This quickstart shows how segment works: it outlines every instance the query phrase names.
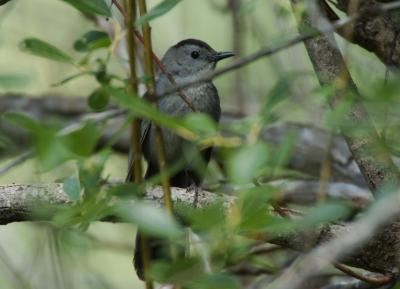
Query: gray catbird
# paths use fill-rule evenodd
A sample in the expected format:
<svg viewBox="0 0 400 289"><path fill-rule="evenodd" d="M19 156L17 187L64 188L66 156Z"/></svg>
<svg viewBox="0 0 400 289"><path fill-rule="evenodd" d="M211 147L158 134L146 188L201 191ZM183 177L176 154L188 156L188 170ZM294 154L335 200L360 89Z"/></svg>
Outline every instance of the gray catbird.
<svg viewBox="0 0 400 289"><path fill-rule="evenodd" d="M162 59L162 63L178 85L193 80L214 70L218 61L233 56L233 52L217 52L206 43L195 39L186 39L169 48ZM179 187L200 186L203 176L204 170L197 168L192 154L184 154L193 145L167 129L162 129L167 164L171 165L180 160L184 161L184 167L170 178L171 186ZM197 111L207 114L218 122L221 114L220 102L217 89L211 81L196 84L183 90L184 95L188 98ZM144 120L141 124L141 141L143 153L148 165L145 177L147 179L159 173L155 136L155 128L150 122ZM158 99L158 108L163 113L174 116L182 116L193 111L177 92ZM139 278L144 279L140 239L140 232L136 238L134 265ZM158 72L156 76L156 93L161 93L174 86L163 72ZM152 239L148 240L152 259L158 258L161 250L160 240ZM203 164L207 164L211 154L211 148L199 152ZM127 181L132 181L133 167L131 159L127 179Z"/></svg>

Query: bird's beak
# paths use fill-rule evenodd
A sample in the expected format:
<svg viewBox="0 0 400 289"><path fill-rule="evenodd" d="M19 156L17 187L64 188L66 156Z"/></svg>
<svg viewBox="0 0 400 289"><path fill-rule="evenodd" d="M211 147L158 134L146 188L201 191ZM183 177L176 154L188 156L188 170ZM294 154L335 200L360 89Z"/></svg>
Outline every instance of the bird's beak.
<svg viewBox="0 0 400 289"><path fill-rule="evenodd" d="M235 54L232 52L218 52L213 56L213 60L216 62L220 61L221 60L226 58L233 57Z"/></svg>

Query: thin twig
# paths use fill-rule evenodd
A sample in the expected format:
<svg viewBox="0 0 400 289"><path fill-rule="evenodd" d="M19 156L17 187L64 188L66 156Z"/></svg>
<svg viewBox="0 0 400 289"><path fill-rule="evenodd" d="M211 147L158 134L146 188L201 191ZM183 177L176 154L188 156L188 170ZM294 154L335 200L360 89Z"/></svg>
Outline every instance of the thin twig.
<svg viewBox="0 0 400 289"><path fill-rule="evenodd" d="M360 280L365 282L368 283L376 285L386 285L392 283L395 279L394 275L392 274L387 274L379 276L369 276L361 274L358 273L350 269L349 267L339 263L335 263L337 264L334 264L334 267L346 274Z"/></svg>

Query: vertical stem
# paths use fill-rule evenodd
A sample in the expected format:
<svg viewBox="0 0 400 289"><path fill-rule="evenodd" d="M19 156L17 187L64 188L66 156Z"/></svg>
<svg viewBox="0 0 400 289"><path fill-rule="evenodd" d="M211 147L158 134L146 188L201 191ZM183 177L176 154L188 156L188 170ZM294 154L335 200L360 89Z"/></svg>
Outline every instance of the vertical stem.
<svg viewBox="0 0 400 289"><path fill-rule="evenodd" d="M134 25L133 27L136 17L136 5L134 0L127 0L127 24L126 22L127 30L127 37L129 57L130 70L131 74L130 85L130 92L134 97L138 97L137 83L136 62L136 48L133 35ZM140 129L140 124L139 119L135 118L134 117L132 125L132 141L131 146L133 154L132 157L133 157L134 181L138 183L142 182L141 147L140 140L141 136Z"/></svg>
<svg viewBox="0 0 400 289"><path fill-rule="evenodd" d="M165 149L163 139L161 128L156 124L156 138L157 154L159 166L160 171L162 179L162 185L164 193L164 201L166 210L168 214L172 216L173 212L173 204L171 195L170 182L168 177L165 173L166 165ZM142 26L144 45L145 72L149 79L147 83L147 89L152 101L156 102L158 100L152 99L155 92L155 81L153 65L152 54L151 29L148 23L147 23ZM139 0L139 5L140 15L143 15L147 13L146 0Z"/></svg>
<svg viewBox="0 0 400 289"><path fill-rule="evenodd" d="M165 149L162 132L161 128L157 125L155 125L155 130L156 145L159 168L162 180L162 184L164 195L164 200L165 208L169 216L173 216L173 205L171 193L170 182L168 175L165 174L166 168L166 156ZM151 99L157 107L157 99L154 99L155 87L156 87L155 82L153 63L152 57L153 55L152 49L151 34L151 29L148 23L145 23L142 27L144 49L145 71L149 79L147 82L147 89ZM140 15L143 15L147 13L146 0L139 0L139 5ZM176 251L174 247L175 246L171 246L171 254L174 259L176 256ZM180 288L179 286L175 286L172 288L176 289Z"/></svg>
<svg viewBox="0 0 400 289"><path fill-rule="evenodd" d="M233 42L233 50L235 54L236 59L240 58L243 54L243 32L244 22L241 18L240 12L241 4L242 6L241 0L228 0L228 6L232 14L232 20ZM236 104L239 112L244 115L247 110L247 104L245 100L245 95L243 87L244 79L242 70L235 70L234 75L233 94L236 100Z"/></svg>
<svg viewBox="0 0 400 289"><path fill-rule="evenodd" d="M136 5L135 0L126 0L127 14L126 20L129 60L131 76L130 83L130 92L134 97L138 97L138 85L136 69L136 47L134 39L134 24L136 20ZM132 125L132 142L131 146L132 152L134 176L134 181L137 183L141 183L143 179L142 178L141 147L140 138L141 140L140 123L139 119L135 118L134 117ZM141 234L140 239L140 243L142 254L142 258L146 289L153 289L153 284L148 275L150 260L150 249L145 236Z"/></svg>

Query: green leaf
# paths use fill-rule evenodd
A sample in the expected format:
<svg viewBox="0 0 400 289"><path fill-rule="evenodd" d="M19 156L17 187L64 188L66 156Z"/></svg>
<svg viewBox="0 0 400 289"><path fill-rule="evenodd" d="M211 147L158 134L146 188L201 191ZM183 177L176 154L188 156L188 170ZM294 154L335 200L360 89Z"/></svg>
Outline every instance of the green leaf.
<svg viewBox="0 0 400 289"><path fill-rule="evenodd" d="M115 214L121 216L124 220L136 223L140 230L150 235L159 237L172 238L177 238L182 236L182 230L176 221L175 221L170 217L166 214L165 210L160 209L143 202L136 202L133 204L124 204L117 206L115 210Z"/></svg>
<svg viewBox="0 0 400 289"><path fill-rule="evenodd" d="M84 159L78 163L79 169L79 178L81 185L84 189L85 197L92 196L98 192L103 183L102 174L105 165L111 153L109 150L104 150L99 153L89 158Z"/></svg>
<svg viewBox="0 0 400 289"><path fill-rule="evenodd" d="M22 74L0 74L0 88L4 88L8 89L14 87L16 87L20 88L25 85L29 82L30 78L28 75Z"/></svg>
<svg viewBox="0 0 400 289"><path fill-rule="evenodd" d="M180 2L183 0L164 0L164 1L160 3L153 8L146 14L142 16L136 21L135 26L139 26L147 23L156 18L161 16L165 14L172 9Z"/></svg>
<svg viewBox="0 0 400 289"><path fill-rule="evenodd" d="M94 151L96 147L98 141L101 135L101 131L95 123L91 122L87 122L77 129L70 132L66 135L63 135L61 139L65 145L66 148L71 152L79 156L87 157L91 155Z"/></svg>
<svg viewBox="0 0 400 289"><path fill-rule="evenodd" d="M258 176L258 172L265 166L270 157L269 155L270 151L267 145L260 142L252 145L245 146L233 152L232 153L228 161L228 175L231 181L235 183L245 183L252 182Z"/></svg>
<svg viewBox="0 0 400 289"><path fill-rule="evenodd" d="M277 189L268 185L256 187L241 192L238 201L240 212L241 219L240 226L242 230L258 230L264 228L268 226L276 220L276 218L268 213L268 209L270 205L271 200L277 195Z"/></svg>
<svg viewBox="0 0 400 289"><path fill-rule="evenodd" d="M176 210L179 216L182 216L184 220L188 220L192 227L196 232L203 231L209 232L214 229L215 230L220 230L225 224L225 214L224 205L222 201L218 201L208 206L202 207L201 211L193 209L193 207L180 204L175 205Z"/></svg>
<svg viewBox="0 0 400 289"><path fill-rule="evenodd" d="M148 102L140 98L135 97L127 93L123 90L109 87L107 87L107 91L114 97L118 104L130 110L135 115L146 119L151 120L158 124L168 128L172 130L181 136L186 138L195 137L195 133L185 126L179 118L169 116L165 114L159 112L157 108Z"/></svg>
<svg viewBox="0 0 400 289"><path fill-rule="evenodd" d="M67 160L79 157L86 157L91 155L95 148L98 140L101 136L101 132L95 123L89 122L83 124L72 130L61 134L55 128L45 124L42 124L26 115L21 113L9 112L4 115L5 119L19 126L28 130L34 137L34 143L38 157L45 170L51 169L58 166Z"/></svg>
<svg viewBox="0 0 400 289"><path fill-rule="evenodd" d="M35 145L37 152L38 158L44 170L49 170L59 166L65 162L73 157L71 153L57 135L56 131L52 129L47 129L44 127L34 133L35 139Z"/></svg>
<svg viewBox="0 0 400 289"><path fill-rule="evenodd" d="M72 201L76 201L79 200L80 196L81 189L79 179L75 177L70 177L66 179L63 184L63 188L64 192L66 192Z"/></svg>
<svg viewBox="0 0 400 289"><path fill-rule="evenodd" d="M12 123L25 129L33 132L41 129L41 125L35 120L26 114L15 112L7 112L3 114L3 118L7 121Z"/></svg>
<svg viewBox="0 0 400 289"><path fill-rule="evenodd" d="M88 101L88 106L94 110L102 110L106 108L109 103L110 97L110 96L107 90L102 87L98 88L90 94Z"/></svg>
<svg viewBox="0 0 400 289"><path fill-rule="evenodd" d="M42 57L56 61L73 64L73 58L67 54L56 47L48 43L36 38L27 38L20 43L20 47L22 51L38 56Z"/></svg>
<svg viewBox="0 0 400 289"><path fill-rule="evenodd" d="M144 189L142 188L144 187L134 183L125 183L120 185L114 186L109 190L109 194L112 195L119 197L134 197L139 195L143 193Z"/></svg>
<svg viewBox="0 0 400 289"><path fill-rule="evenodd" d="M88 52L103 48L106 48L110 46L112 42L107 33L100 31L90 31L86 33L82 36L82 37L74 42L74 48L76 51L83 52Z"/></svg>
<svg viewBox="0 0 400 289"><path fill-rule="evenodd" d="M150 270L150 274L153 278L155 280L162 283L181 284L192 280L196 277L200 277L203 273L202 273L204 265L200 259L195 257L188 258L179 258L174 261L166 261L162 260L151 265Z"/></svg>
<svg viewBox="0 0 400 289"><path fill-rule="evenodd" d="M184 117L183 122L184 125L191 130L201 135L208 136L216 134L218 128L216 122L208 115L201 113L190 113Z"/></svg>
<svg viewBox="0 0 400 289"><path fill-rule="evenodd" d="M313 227L317 225L324 224L330 222L339 220L341 218L348 216L351 212L351 208L347 205L343 203L331 202L329 203L325 203L311 209L309 213L305 217L295 221L295 227L300 229Z"/></svg>
<svg viewBox="0 0 400 289"><path fill-rule="evenodd" d="M65 2L71 5L77 9L84 13L97 14L104 16L110 17L111 16L111 12L104 0L62 0Z"/></svg>
<svg viewBox="0 0 400 289"><path fill-rule="evenodd" d="M215 288L222 289L238 289L242 288L237 279L233 276L226 273L211 273L213 274L209 274L199 277L201 278L197 278L189 283L187 288L190 289L217 289Z"/></svg>

